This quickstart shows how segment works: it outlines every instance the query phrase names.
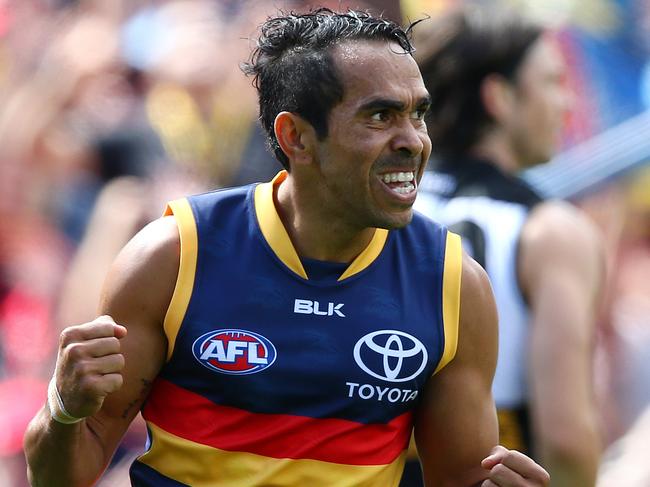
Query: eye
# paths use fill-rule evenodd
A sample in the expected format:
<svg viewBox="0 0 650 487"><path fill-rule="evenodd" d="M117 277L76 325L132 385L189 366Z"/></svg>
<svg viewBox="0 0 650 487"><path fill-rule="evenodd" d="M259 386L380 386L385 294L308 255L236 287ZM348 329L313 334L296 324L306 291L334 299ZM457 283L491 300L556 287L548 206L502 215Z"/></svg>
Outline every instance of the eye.
<svg viewBox="0 0 650 487"><path fill-rule="evenodd" d="M382 110L371 114L371 116L370 117L372 121L381 122L385 122L389 120L390 115L388 110Z"/></svg>
<svg viewBox="0 0 650 487"><path fill-rule="evenodd" d="M411 118L417 120L423 121L428 111L428 106L424 106L417 109L411 114Z"/></svg>

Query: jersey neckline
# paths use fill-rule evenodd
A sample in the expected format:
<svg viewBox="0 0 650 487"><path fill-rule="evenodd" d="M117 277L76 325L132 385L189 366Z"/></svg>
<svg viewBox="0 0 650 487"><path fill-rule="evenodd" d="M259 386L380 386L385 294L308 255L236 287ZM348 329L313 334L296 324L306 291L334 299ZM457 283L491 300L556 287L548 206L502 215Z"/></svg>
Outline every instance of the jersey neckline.
<svg viewBox="0 0 650 487"><path fill-rule="evenodd" d="M276 209L273 196L276 188L286 179L288 174L286 170L282 170L275 176L271 182L258 184L255 188L254 195L254 205L258 223L263 236L270 248L282 263L290 270L303 279L310 280L294 247ZM356 275L371 265L379 256L386 242L389 233L387 229L376 228L373 237L367 246L347 267L338 279L339 282Z"/></svg>

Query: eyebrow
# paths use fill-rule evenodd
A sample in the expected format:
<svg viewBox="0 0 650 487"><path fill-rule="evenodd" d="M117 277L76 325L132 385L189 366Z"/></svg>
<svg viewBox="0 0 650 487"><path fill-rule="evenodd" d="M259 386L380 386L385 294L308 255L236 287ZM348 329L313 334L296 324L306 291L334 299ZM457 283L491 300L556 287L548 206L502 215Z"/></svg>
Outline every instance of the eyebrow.
<svg viewBox="0 0 650 487"><path fill-rule="evenodd" d="M376 98L370 100L359 107L359 111L391 110L400 111L404 111L406 107L405 103L397 100L384 98ZM420 107L431 104L431 95L422 96L417 102L415 106Z"/></svg>

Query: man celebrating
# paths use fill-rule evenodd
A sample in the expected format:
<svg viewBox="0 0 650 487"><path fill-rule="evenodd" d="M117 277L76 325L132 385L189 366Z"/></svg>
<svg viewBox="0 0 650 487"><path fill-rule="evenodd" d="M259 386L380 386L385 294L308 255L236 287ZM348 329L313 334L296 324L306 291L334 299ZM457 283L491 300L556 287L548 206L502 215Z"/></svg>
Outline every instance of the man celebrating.
<svg viewBox="0 0 650 487"><path fill-rule="evenodd" d="M133 486L296 485L388 486L398 484L413 426L421 453L426 481L430 486L544 486L549 475L525 455L497 446L496 416L490 389L496 358L497 329L495 308L487 277L480 267L462 254L459 237L411 211L417 187L432 149L423 118L431 101L413 57L408 33L393 23L355 11L342 14L323 9L307 14L268 19L246 71L253 76L259 93L261 118L272 149L285 168L271 183L201 194L170 203L165 216L144 228L121 252L107 278L100 310L103 315L93 321L63 331L48 403L32 422L25 441L31 482L37 486L86 486L99 478L126 428L141 407L150 435L146 451L131 467Z"/></svg>

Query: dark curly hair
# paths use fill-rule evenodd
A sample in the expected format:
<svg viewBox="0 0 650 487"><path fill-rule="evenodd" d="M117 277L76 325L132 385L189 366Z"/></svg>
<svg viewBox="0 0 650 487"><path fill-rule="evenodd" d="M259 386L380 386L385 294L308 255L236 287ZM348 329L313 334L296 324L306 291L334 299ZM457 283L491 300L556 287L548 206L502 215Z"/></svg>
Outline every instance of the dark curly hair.
<svg viewBox="0 0 650 487"><path fill-rule="evenodd" d="M267 134L269 147L285 168L289 169L288 159L279 146L273 128L275 118L282 110L296 113L312 124L321 141L328 133L328 117L332 108L344 98L344 88L332 56L332 48L338 43L351 40L379 40L397 43L408 54L415 52L411 40L411 29L417 22L404 29L394 22L380 17L373 17L369 13L350 10L342 14L327 8L320 8L305 14L291 14L269 18L261 27L261 34L249 61L242 64L242 71L253 78L253 83L258 92L261 123Z"/></svg>
<svg viewBox="0 0 650 487"><path fill-rule="evenodd" d="M479 6L468 6L433 23L424 30L417 29L416 40L419 49L416 57L426 86L432 97L432 103L427 119L428 130L437 155L445 159L460 159L471 147L477 143L494 122L486 111L481 99L481 84L488 75L497 74L515 82L518 70L530 48L545 32L541 26L511 12L493 8L489 10Z"/></svg>

